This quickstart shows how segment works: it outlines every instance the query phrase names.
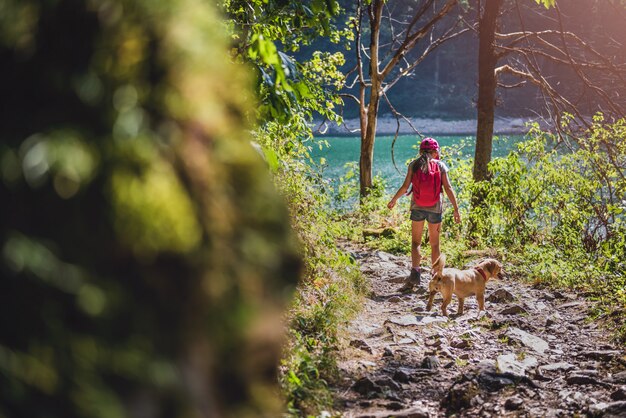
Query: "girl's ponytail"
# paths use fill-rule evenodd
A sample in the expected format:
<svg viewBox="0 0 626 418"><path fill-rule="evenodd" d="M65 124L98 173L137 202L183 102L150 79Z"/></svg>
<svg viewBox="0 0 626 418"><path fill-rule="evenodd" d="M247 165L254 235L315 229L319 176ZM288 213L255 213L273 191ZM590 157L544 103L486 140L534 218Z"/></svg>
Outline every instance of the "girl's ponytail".
<svg viewBox="0 0 626 418"><path fill-rule="evenodd" d="M429 163L432 158L430 154L430 152L424 151L420 151L420 155L415 162L413 166L413 174L419 169L426 173L428 172Z"/></svg>

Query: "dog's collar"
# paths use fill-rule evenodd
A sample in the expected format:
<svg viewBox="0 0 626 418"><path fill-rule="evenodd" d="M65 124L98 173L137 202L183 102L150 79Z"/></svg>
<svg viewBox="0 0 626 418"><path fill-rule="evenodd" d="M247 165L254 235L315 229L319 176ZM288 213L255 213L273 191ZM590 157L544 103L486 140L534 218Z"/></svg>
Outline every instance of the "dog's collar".
<svg viewBox="0 0 626 418"><path fill-rule="evenodd" d="M474 267L474 269L478 271L481 275L485 281L487 281L487 277L484 271L481 267Z"/></svg>

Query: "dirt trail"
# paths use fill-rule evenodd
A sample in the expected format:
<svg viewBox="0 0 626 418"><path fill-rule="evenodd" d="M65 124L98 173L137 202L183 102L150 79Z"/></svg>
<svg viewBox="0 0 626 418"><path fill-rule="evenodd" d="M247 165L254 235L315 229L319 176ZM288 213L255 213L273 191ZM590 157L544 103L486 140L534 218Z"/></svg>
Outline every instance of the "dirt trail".
<svg viewBox="0 0 626 418"><path fill-rule="evenodd" d="M397 291L409 268L409 259L344 243L344 248L352 254L371 283L371 292L360 315L351 322L340 357L341 382L334 390L337 410L345 417L437 417L441 416L518 417L602 416L607 417L626 417L626 351L612 344L607 333L586 318L590 305L574 294L536 289L509 279L490 281L487 286L486 314L478 315L475 298L467 298L465 315L443 317L439 310L441 299L436 299L432 313L425 312L426 287L430 278L423 268L421 287L414 293L403 295ZM456 312L455 297L448 311Z"/></svg>

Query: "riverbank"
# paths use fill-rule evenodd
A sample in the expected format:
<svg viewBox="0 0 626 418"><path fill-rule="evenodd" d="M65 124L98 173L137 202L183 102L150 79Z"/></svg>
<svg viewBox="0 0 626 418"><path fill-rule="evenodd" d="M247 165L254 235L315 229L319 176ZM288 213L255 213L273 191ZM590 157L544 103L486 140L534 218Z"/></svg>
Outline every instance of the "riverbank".
<svg viewBox="0 0 626 418"><path fill-rule="evenodd" d="M454 120L446 120L438 118L411 118L411 124L401 118L399 134L415 134L415 130L423 135L475 135L476 131L476 119ZM494 122L494 132L496 135L507 134L525 134L528 130L527 124L537 121L542 122L537 118L497 118ZM339 126L333 123L327 123L325 124L320 121L314 122L314 129L322 134L335 136L356 135L359 133L359 118L353 119L345 119L343 124ZM398 121L393 117L387 116L383 116L378 119L377 130L377 135L394 135L398 127ZM540 124L545 126L545 122Z"/></svg>

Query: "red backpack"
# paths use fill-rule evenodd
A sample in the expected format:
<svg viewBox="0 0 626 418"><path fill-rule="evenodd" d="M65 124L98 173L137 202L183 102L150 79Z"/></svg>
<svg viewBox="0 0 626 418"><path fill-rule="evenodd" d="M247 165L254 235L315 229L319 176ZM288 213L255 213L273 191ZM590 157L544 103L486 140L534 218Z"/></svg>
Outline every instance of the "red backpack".
<svg viewBox="0 0 626 418"><path fill-rule="evenodd" d="M416 169L411 180L412 186L413 198L416 205L423 207L428 207L433 206L439 202L442 189L441 171L437 160L431 159L428 164L428 168L427 173L420 169Z"/></svg>

